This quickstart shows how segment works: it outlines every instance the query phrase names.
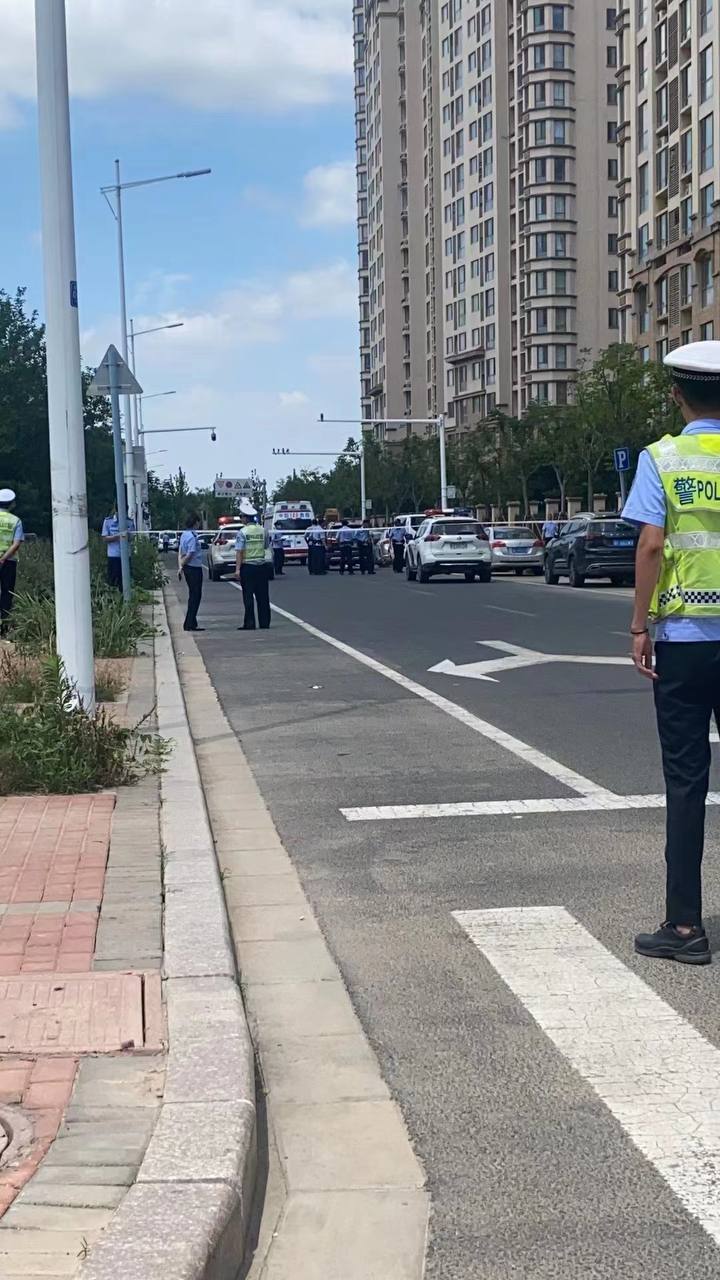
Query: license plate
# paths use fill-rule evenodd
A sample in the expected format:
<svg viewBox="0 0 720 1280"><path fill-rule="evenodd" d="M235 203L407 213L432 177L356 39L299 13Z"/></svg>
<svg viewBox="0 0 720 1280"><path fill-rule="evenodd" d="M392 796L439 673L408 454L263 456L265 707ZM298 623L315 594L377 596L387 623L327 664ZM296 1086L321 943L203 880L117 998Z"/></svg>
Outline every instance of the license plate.
<svg viewBox="0 0 720 1280"><path fill-rule="evenodd" d="M633 539L612 539L612 545L618 547L632 547L634 543Z"/></svg>
<svg viewBox="0 0 720 1280"><path fill-rule="evenodd" d="M527 549L523 547L511 547L511 553L515 555L524 555L528 554Z"/></svg>
<svg viewBox="0 0 720 1280"><path fill-rule="evenodd" d="M463 550L465 543L454 541L456 542L450 542L447 544L450 549L458 549Z"/></svg>

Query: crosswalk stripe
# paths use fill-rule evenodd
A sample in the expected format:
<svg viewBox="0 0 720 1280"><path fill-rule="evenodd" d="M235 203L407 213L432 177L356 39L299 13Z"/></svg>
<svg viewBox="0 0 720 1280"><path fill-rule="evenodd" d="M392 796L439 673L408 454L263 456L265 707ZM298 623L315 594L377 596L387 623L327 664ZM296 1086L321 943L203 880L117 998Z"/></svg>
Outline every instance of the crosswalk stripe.
<svg viewBox="0 0 720 1280"><path fill-rule="evenodd" d="M621 794L603 792L597 795L557 798L543 798L499 801L479 801L350 807L341 808L340 812L349 822L374 821L385 821L432 818L483 817L562 813L580 813L638 809L660 809L665 807L666 799L664 794ZM720 805L720 792L709 792L707 799L708 805Z"/></svg>
<svg viewBox="0 0 720 1280"><path fill-rule="evenodd" d="M653 1164L683 1204L718 1244L720 1237L720 1051L597 940L563 907L533 907L453 912L456 920L556 1047L599 1096L643 1155Z"/></svg>

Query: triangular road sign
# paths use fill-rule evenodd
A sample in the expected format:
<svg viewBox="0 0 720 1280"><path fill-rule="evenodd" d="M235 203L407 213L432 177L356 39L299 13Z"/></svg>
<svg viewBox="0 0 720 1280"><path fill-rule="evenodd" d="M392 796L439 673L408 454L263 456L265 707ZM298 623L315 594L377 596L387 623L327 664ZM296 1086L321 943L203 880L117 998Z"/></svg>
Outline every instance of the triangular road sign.
<svg viewBox="0 0 720 1280"><path fill-rule="evenodd" d="M117 372L117 384L119 393L126 395L142 395L143 389L115 347L111 344L96 371L95 375L88 388L88 392L91 396L110 393L110 363L113 358Z"/></svg>

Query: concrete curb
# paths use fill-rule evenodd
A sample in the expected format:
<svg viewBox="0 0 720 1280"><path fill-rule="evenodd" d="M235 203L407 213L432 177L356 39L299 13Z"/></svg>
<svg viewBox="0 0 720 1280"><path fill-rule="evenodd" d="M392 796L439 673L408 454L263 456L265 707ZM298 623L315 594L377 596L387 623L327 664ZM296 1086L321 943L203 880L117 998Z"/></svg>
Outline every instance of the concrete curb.
<svg viewBox="0 0 720 1280"><path fill-rule="evenodd" d="M161 781L161 836L165 862L164 981L169 1027L166 1086L161 1113L135 1182L77 1275L83 1280L224 1280L238 1273L243 1257L256 1173L256 1126L253 1049L239 990L222 886L163 600L159 601L163 633L156 640L156 680L158 733L174 742L174 751Z"/></svg>

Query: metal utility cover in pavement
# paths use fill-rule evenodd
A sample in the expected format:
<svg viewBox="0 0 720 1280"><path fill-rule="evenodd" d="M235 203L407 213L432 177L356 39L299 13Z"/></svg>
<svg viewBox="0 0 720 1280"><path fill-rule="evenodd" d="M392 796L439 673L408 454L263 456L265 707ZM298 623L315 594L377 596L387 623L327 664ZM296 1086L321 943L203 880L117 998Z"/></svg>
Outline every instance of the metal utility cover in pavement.
<svg viewBox="0 0 720 1280"><path fill-rule="evenodd" d="M156 1051L163 1047L162 1028L161 982L158 974L93 972L80 974L27 975L0 979L0 1054L91 1054Z"/></svg>

